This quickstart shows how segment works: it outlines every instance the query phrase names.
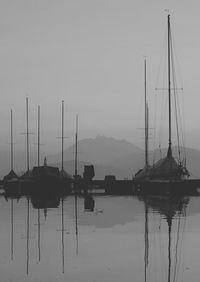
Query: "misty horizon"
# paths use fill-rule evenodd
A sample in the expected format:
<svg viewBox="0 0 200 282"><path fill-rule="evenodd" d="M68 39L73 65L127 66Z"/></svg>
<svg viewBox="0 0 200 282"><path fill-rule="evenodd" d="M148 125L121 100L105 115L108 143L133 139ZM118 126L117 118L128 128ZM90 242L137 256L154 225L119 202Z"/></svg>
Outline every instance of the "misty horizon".
<svg viewBox="0 0 200 282"><path fill-rule="evenodd" d="M37 133L37 104L41 105L41 131L46 145L46 138L53 143L47 151L55 150L57 146L55 138L60 135L61 121L61 100L65 100L65 113L66 135L71 138L65 142L72 143L74 133L76 112L80 117L80 138L94 137L98 134L127 140L135 144L140 144L137 128L143 126L143 94L144 90L143 71L143 57L147 55L147 88L150 112L150 120L153 127L154 100L155 90L161 52L162 41L166 28L166 4L160 0L150 5L147 2L145 10L141 1L131 1L119 2L107 1L93 2L89 0L82 2L51 3L47 1L30 3L21 0L11 5L3 0L0 5L1 21L1 64L0 68L1 78L0 88L2 102L0 106L1 150L5 148L9 140L9 111L13 108L14 122L15 138L23 142L19 134L25 131L25 97L29 96L30 110L30 132ZM199 115L198 104L199 99L196 93L200 87L197 72L200 41L197 36L200 19L196 8L198 4L194 1L193 5L184 2L182 10L177 3L169 2L168 5L173 7L171 19L172 28L179 65L181 79L179 86L184 88L184 93L179 94L184 97L185 142L187 146L198 149L200 137L198 125L196 121ZM52 134L53 138L48 138Z"/></svg>

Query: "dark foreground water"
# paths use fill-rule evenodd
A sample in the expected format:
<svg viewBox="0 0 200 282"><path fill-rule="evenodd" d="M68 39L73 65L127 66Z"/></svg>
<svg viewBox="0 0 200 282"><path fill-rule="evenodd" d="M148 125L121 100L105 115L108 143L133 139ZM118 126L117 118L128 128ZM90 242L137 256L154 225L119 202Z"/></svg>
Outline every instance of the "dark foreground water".
<svg viewBox="0 0 200 282"><path fill-rule="evenodd" d="M200 278L200 198L195 197L176 199L150 197L146 198L119 196L100 196L94 196L95 204L93 211L84 211L84 199L80 197L76 199L72 196L62 199L54 197L42 198L35 198L6 199L1 195L0 205L0 281L47 281L92 282L96 281L103 282L116 282L143 281L154 282L173 281L197 282Z"/></svg>

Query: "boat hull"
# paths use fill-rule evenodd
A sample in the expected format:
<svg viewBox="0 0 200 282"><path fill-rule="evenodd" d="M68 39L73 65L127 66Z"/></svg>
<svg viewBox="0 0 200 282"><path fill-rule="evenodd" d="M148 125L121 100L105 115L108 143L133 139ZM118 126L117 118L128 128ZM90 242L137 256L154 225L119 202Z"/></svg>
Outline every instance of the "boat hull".
<svg viewBox="0 0 200 282"><path fill-rule="evenodd" d="M199 191L198 190L200 187L200 180L194 179L186 179L184 180L154 180L134 181L135 191L136 194L163 195L169 195L173 196L180 195L199 195Z"/></svg>

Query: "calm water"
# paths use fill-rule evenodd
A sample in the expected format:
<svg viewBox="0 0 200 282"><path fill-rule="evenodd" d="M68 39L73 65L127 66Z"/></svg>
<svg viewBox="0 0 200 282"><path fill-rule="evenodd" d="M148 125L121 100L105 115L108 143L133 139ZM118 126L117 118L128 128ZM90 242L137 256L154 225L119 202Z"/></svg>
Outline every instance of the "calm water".
<svg viewBox="0 0 200 282"><path fill-rule="evenodd" d="M64 199L55 198L43 199L34 198L6 199L2 196L0 200L0 265L1 281L63 281L78 282L111 281L115 282L144 281L152 282L161 281L184 281L199 282L200 272L199 262L200 258L200 198L191 198L177 199L170 202L167 198L144 198L116 196L94 196L95 204L93 211L84 211L84 198L78 197L76 202L75 197L71 196Z"/></svg>

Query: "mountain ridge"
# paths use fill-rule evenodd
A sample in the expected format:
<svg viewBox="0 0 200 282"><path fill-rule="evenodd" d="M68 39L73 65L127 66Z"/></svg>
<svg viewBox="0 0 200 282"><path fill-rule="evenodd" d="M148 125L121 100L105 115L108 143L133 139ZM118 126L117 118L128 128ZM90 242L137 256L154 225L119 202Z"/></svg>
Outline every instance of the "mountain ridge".
<svg viewBox="0 0 200 282"><path fill-rule="evenodd" d="M144 164L144 150L133 144L125 140L119 140L112 137L98 136L95 138L87 138L78 141L78 173L82 175L84 169L84 165L93 164L95 169L95 179L104 179L105 175L111 174L116 176L117 179L132 178L139 169L143 168ZM186 148L187 156L187 167L193 178L200 178L200 151L193 148ZM74 157L75 147L74 144L64 151L64 166L66 171L73 175L74 173ZM15 171L18 173L23 171L26 164L26 160L25 155L15 154ZM4 153L1 163L1 178L8 173L10 168L9 163L9 155ZM57 153L58 154L47 155L47 161L49 165L55 165L61 168L61 152ZM150 151L149 154L150 164L159 159L160 157L160 150L156 149L155 152ZM31 167L37 164L36 159L38 155L30 156L31 162ZM178 152L177 147L172 147L174 158L178 157ZM162 157L166 156L167 148L163 148L162 151ZM183 152L184 148L181 148L181 152Z"/></svg>

